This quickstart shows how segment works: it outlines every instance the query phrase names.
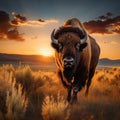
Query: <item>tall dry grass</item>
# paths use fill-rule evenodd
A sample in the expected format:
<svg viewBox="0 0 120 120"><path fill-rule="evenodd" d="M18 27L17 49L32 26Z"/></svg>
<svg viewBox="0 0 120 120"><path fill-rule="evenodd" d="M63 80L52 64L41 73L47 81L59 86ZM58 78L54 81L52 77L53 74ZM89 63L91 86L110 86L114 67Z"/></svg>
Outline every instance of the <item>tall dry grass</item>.
<svg viewBox="0 0 120 120"><path fill-rule="evenodd" d="M66 98L67 94L61 83L57 77L56 76L54 72L50 72L34 71L28 66L24 66L20 65L19 67L15 69L12 65L3 65L0 69L0 120L34 120L32 119L39 120L56 120L54 119L61 120L119 120L120 118L119 110L120 106L120 67L114 68L109 69L97 70L94 76L88 97L84 97L85 89L81 89L83 90L78 94L78 103L74 105L70 105L66 102Z"/></svg>
<svg viewBox="0 0 120 120"><path fill-rule="evenodd" d="M15 87L16 83L15 79L13 79L11 85L11 90L9 91L7 91L6 99L6 103L7 109L6 118L9 120L9 119L12 120L20 120L24 119L25 114L27 106L28 100L25 96L24 92L23 94L22 91L22 87L19 83L17 88Z"/></svg>
<svg viewBox="0 0 120 120"><path fill-rule="evenodd" d="M94 76L88 97L84 97L85 89L84 89L79 93L78 98L79 99L77 104L71 106L70 104L68 107L66 107L66 116L59 114L58 115L61 120L63 119L72 120L119 120L120 118L120 110L119 112L120 104L120 69L119 67L117 68L105 69L101 70L97 70ZM44 114L42 114L44 119L50 120L54 120L55 119L54 114L55 116L54 112L48 112L51 110L51 106L50 108L49 105L53 105L57 102L52 101L48 95L47 97L48 98L43 101L49 101L49 104L43 104L42 110L43 110L47 117L45 118ZM58 106L53 108L58 108ZM56 104L57 105L60 103ZM43 108L45 107L46 109ZM55 97L54 98L55 100ZM61 110L62 112L62 109ZM59 110L58 111L59 113Z"/></svg>
<svg viewBox="0 0 120 120"><path fill-rule="evenodd" d="M23 92L22 94L21 88L22 90L22 86L20 84L16 84L16 80L13 75L14 70L12 66L13 65L6 65L8 66L4 66L0 68L0 83L2 83L0 89L0 105L1 103L0 107L1 115L0 114L1 119L10 120L20 120L24 119L26 109L27 105L27 97L25 100L25 96ZM18 87L15 86L17 85Z"/></svg>
<svg viewBox="0 0 120 120"><path fill-rule="evenodd" d="M57 96L56 100L53 96L46 96L43 102L42 107L42 115L44 120L62 120L66 119L66 110L68 106L68 104L64 97L58 93Z"/></svg>

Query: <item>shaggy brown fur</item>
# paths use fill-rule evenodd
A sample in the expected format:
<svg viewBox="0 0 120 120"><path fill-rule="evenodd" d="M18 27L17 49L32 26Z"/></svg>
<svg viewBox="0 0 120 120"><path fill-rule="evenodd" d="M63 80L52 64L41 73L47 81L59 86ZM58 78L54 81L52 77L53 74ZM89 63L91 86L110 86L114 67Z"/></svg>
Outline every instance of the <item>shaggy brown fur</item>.
<svg viewBox="0 0 120 120"><path fill-rule="evenodd" d="M62 82L65 88L66 87L68 91L68 98L67 96L68 101L71 101L71 91L73 90L72 102L77 100L77 92L81 90L81 88L87 85L86 94L85 92L86 96L88 93L89 87L91 83L92 78L94 74L96 66L97 65L100 53L100 49L98 45L94 39L90 36L88 34L88 37L85 43L81 43L80 40L85 37L84 33L85 29L84 28L78 19L74 18L73 18L65 22L64 26L61 27L55 32L54 37L58 42L58 44L57 44L52 41L52 46L55 50L55 57L58 69L58 75ZM71 67L65 68L63 64L63 59L65 58L69 58L69 57L73 58L75 61L74 65Z"/></svg>

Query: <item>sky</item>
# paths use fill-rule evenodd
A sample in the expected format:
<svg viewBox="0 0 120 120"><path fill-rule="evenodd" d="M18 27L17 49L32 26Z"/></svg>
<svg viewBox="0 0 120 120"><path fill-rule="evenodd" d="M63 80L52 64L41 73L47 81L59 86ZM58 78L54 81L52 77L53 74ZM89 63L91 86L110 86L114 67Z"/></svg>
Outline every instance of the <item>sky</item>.
<svg viewBox="0 0 120 120"><path fill-rule="evenodd" d="M50 35L53 29L56 28L56 29L63 25L66 20L70 18L78 18L83 24L90 35L95 38L101 49L101 53L100 58L120 59L120 53L119 55L120 47L120 1L118 0L63 0L0 0L0 53L19 54L26 54L26 55L30 54L35 55L33 54L49 55L53 55L54 51L51 46L50 43L51 42Z"/></svg>

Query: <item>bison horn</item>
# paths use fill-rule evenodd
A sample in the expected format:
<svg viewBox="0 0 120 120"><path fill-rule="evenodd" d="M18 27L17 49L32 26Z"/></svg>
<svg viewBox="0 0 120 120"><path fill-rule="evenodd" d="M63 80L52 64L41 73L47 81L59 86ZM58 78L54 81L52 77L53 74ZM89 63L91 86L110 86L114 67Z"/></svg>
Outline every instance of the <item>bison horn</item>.
<svg viewBox="0 0 120 120"><path fill-rule="evenodd" d="M51 34L51 39L53 43L58 44L58 40L56 39L55 39L54 35L55 29L54 29Z"/></svg>
<svg viewBox="0 0 120 120"><path fill-rule="evenodd" d="M85 30L83 31L84 37L83 39L80 39L80 43L83 44L85 43L88 38L88 35Z"/></svg>

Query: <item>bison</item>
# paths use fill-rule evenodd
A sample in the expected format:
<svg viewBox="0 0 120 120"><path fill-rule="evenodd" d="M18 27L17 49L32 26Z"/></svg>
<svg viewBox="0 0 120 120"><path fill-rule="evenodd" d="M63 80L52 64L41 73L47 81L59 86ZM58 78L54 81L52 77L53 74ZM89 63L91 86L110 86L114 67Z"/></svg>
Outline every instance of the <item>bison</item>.
<svg viewBox="0 0 120 120"><path fill-rule="evenodd" d="M61 80L64 87L67 88L67 92L68 94L67 98L68 102L72 103L77 101L77 94L86 84L87 86L85 94L86 96L88 93L92 78L94 74L99 58L100 52L100 48L98 44L96 43L95 39L90 36L86 31L82 23L76 18L73 18L66 21L63 26L60 27L56 30L54 29L51 34L51 44L52 46L55 50L55 58L57 66L57 72L60 79ZM71 94L72 91L72 96Z"/></svg>

